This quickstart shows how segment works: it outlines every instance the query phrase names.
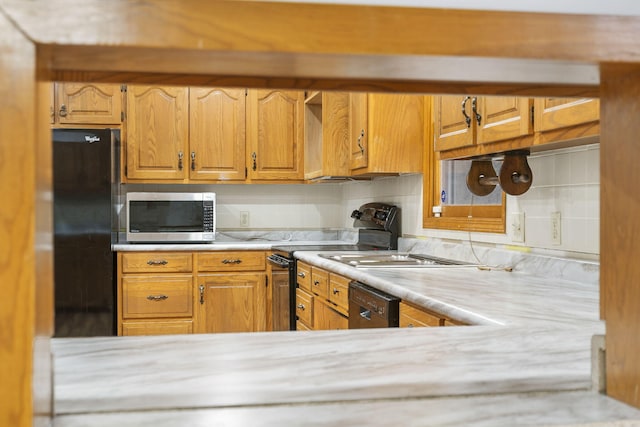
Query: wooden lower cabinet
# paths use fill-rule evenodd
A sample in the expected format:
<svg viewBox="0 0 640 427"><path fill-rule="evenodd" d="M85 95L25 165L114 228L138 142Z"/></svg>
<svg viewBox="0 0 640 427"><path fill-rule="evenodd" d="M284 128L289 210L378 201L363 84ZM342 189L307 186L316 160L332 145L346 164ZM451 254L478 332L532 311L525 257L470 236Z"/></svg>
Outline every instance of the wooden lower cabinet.
<svg viewBox="0 0 640 427"><path fill-rule="evenodd" d="M317 298L314 305L313 314L313 330L335 330L348 329L348 317L338 312L327 302Z"/></svg>
<svg viewBox="0 0 640 427"><path fill-rule="evenodd" d="M418 307L409 304L405 302L400 302L400 312L399 327L434 327L443 326L445 319L438 316Z"/></svg>
<svg viewBox="0 0 640 427"><path fill-rule="evenodd" d="M297 260L297 269L298 273L296 295L296 302L297 330L305 330L348 329L348 285L351 279L310 265Z"/></svg>
<svg viewBox="0 0 640 427"><path fill-rule="evenodd" d="M197 332L204 333L237 332L251 332L264 331L266 327L266 310L265 273L218 273L216 274L198 274L198 283L199 301L198 305Z"/></svg>
<svg viewBox="0 0 640 427"><path fill-rule="evenodd" d="M118 335L145 335L232 332L253 332L267 330L267 309L272 292L267 288L265 251L213 251L205 252L118 252L118 285L117 289L118 319Z"/></svg>

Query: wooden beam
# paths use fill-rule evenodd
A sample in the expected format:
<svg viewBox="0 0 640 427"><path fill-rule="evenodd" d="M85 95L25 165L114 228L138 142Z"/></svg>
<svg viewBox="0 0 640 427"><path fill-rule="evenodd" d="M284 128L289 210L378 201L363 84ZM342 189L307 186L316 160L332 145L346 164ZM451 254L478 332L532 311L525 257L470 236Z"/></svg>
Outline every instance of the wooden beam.
<svg viewBox="0 0 640 427"><path fill-rule="evenodd" d="M640 265L636 260L640 258L640 194L638 187L640 180L640 144L638 140L640 133L640 65L614 65L604 64L602 68L603 81L601 103L601 143L600 147L601 175L601 216L600 220L601 246L600 294L603 311L607 326L606 337L606 394L640 408Z"/></svg>
<svg viewBox="0 0 640 427"><path fill-rule="evenodd" d="M35 145L36 61L35 46L0 12L0 92L2 99L0 106L0 192L2 199L0 206L0 283L2 287L2 296L0 300L0 425L26 427L32 425L34 409L32 387L33 371L33 349L35 334L35 286L36 282L35 231ZM47 348L45 356L50 357ZM50 390L47 399L51 400Z"/></svg>

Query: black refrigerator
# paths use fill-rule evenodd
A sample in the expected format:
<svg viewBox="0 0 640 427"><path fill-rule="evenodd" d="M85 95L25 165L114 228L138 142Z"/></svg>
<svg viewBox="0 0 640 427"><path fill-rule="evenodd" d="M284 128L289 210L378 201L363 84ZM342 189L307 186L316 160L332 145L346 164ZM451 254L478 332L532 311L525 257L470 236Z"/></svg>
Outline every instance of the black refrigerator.
<svg viewBox="0 0 640 427"><path fill-rule="evenodd" d="M115 256L110 246L117 240L118 230L117 214L114 210L118 198L119 164L119 130L103 129L54 129L52 133L53 149L54 259L55 319L54 337L115 336Z"/></svg>

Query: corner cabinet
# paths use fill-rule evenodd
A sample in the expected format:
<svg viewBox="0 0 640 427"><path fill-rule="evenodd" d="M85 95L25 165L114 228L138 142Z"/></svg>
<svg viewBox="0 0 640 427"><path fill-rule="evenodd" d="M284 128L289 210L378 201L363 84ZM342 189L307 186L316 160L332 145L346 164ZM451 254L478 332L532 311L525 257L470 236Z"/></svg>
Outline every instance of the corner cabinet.
<svg viewBox="0 0 640 427"><path fill-rule="evenodd" d="M127 116L125 144L126 166L126 178L134 180L184 180L187 176L186 172L189 129L188 89L176 87L148 86L128 85L126 99L128 112Z"/></svg>
<svg viewBox="0 0 640 427"><path fill-rule="evenodd" d="M299 91L267 90L249 90L247 102L247 121L246 125L247 133L246 137L248 174L249 180L303 180L304 171L303 154L304 133L303 129L304 117L304 93Z"/></svg>
<svg viewBox="0 0 640 427"><path fill-rule="evenodd" d="M298 276L296 294L296 302L297 330L315 330L348 329L348 284L350 279L340 275L297 261Z"/></svg>
<svg viewBox="0 0 640 427"><path fill-rule="evenodd" d="M420 95L411 95L351 93L349 103L350 164L352 176L376 175L402 173L423 173L423 155L424 143L431 121L430 97Z"/></svg>
<svg viewBox="0 0 640 427"><path fill-rule="evenodd" d="M213 252L197 254L198 271L196 279L198 292L197 296L196 333L249 332L265 331L267 327L267 301L266 260L264 252L240 251L238 252Z"/></svg>
<svg viewBox="0 0 640 427"><path fill-rule="evenodd" d="M52 84L50 115L51 114L51 125L62 127L77 125L96 125L100 127L108 127L105 125L119 126L122 122L123 110L122 95L122 86L118 84L67 83L56 82Z"/></svg>

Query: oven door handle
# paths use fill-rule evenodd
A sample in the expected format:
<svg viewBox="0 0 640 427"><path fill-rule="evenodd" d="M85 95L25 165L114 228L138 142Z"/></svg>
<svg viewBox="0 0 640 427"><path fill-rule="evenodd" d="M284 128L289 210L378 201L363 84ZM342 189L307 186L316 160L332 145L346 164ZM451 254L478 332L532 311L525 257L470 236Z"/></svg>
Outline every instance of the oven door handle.
<svg viewBox="0 0 640 427"><path fill-rule="evenodd" d="M272 255L271 255L267 257L267 260L273 264L279 266L279 267L288 268L290 265L291 261L286 260L280 257Z"/></svg>

